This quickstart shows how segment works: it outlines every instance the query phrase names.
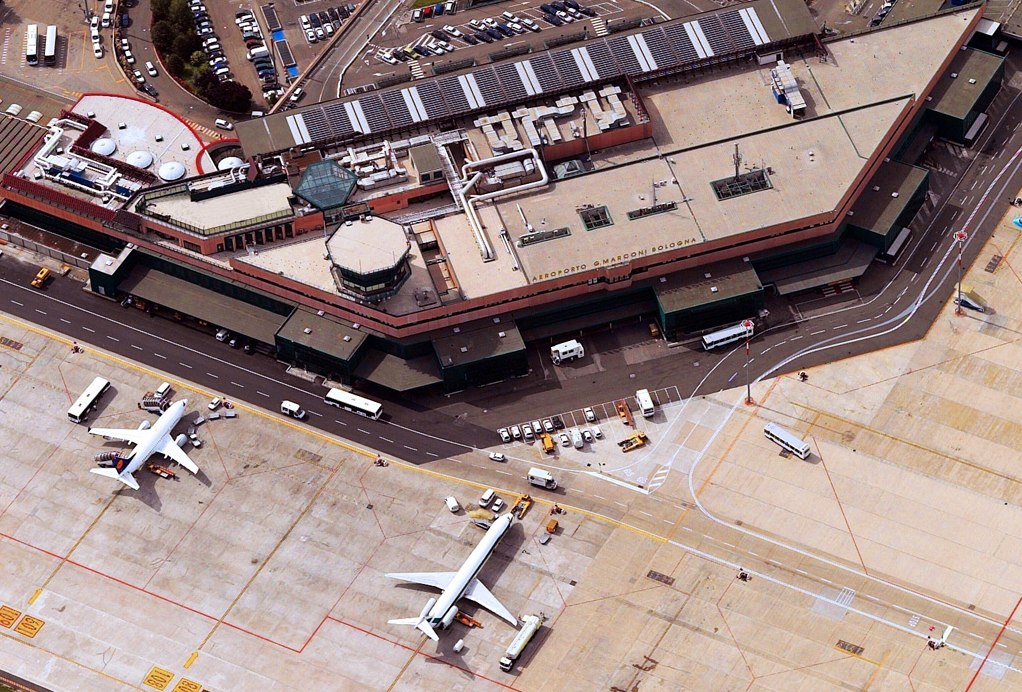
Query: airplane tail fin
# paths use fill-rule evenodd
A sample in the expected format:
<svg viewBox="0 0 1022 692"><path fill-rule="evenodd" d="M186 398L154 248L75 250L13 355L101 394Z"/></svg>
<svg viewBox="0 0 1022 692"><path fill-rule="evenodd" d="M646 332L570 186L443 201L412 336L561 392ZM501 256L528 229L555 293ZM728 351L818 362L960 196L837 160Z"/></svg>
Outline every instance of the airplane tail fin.
<svg viewBox="0 0 1022 692"><path fill-rule="evenodd" d="M402 625L409 625L413 626L434 641L439 641L439 638L435 631L424 617L416 617L387 620L389 624Z"/></svg>
<svg viewBox="0 0 1022 692"><path fill-rule="evenodd" d="M93 468L89 472L99 475L118 480L134 490L139 490L139 486L132 474L126 471L119 473L116 469L110 468Z"/></svg>

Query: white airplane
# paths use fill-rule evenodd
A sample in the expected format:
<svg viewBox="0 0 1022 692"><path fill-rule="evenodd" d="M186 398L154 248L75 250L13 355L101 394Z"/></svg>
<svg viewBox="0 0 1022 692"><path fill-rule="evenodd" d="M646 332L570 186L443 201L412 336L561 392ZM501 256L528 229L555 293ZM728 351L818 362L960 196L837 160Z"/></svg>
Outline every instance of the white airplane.
<svg viewBox="0 0 1022 692"><path fill-rule="evenodd" d="M476 577L500 540L510 527L514 517L509 513L497 518L457 572L389 573L385 577L431 586L442 591L439 598L430 598L418 617L388 620L389 624L412 625L435 642L439 640L434 628L439 627L446 628L452 623L458 611L456 602L463 597L474 602L517 627L517 620Z"/></svg>
<svg viewBox="0 0 1022 692"><path fill-rule="evenodd" d="M89 428L88 433L130 443L135 446L126 457L116 459L113 468L95 468L90 470L92 473L116 479L135 490L140 488L132 474L140 468L152 454L157 453L176 462L193 473L198 473L198 468L175 441L170 434L184 414L187 404L187 398L170 405L152 427L135 429Z"/></svg>

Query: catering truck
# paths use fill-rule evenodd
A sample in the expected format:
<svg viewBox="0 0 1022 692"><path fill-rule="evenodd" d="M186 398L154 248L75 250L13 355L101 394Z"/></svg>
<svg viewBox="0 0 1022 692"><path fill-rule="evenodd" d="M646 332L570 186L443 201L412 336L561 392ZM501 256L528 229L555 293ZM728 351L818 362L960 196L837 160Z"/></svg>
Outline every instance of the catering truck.
<svg viewBox="0 0 1022 692"><path fill-rule="evenodd" d="M533 467L528 470L527 480L531 485L541 487L549 490L553 490L557 488L557 484L551 473L545 470Z"/></svg>
<svg viewBox="0 0 1022 692"><path fill-rule="evenodd" d="M504 656L500 659L499 664L502 670L506 672L510 672L514 664L545 620L545 616L541 613L540 615L526 615L522 616L523 626L505 652Z"/></svg>
<svg viewBox="0 0 1022 692"><path fill-rule="evenodd" d="M551 346L551 355L552 361L555 365L559 365L564 362L584 357L585 353L584 348L580 342L575 340L564 342Z"/></svg>

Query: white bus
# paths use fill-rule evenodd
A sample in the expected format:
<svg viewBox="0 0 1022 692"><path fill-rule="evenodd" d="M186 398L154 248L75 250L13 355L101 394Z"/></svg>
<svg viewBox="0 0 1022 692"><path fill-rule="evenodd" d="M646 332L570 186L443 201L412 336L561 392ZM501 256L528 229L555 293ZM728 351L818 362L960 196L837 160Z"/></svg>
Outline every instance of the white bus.
<svg viewBox="0 0 1022 692"><path fill-rule="evenodd" d="M653 402L649 392L647 389L641 389L636 391L635 396L638 406L643 416L648 418L653 416L655 411Z"/></svg>
<svg viewBox="0 0 1022 692"><path fill-rule="evenodd" d="M34 66L38 64L38 26L35 24L28 24L26 32L26 61L28 65Z"/></svg>
<svg viewBox="0 0 1022 692"><path fill-rule="evenodd" d="M104 378L96 377L83 393L74 403L68 411L68 418L75 423L80 423L86 419L97 402L110 386L110 382Z"/></svg>
<svg viewBox="0 0 1022 692"><path fill-rule="evenodd" d="M54 25L49 25L47 28L44 50L44 65L52 66L56 64L57 34L57 27Z"/></svg>
<svg viewBox="0 0 1022 692"><path fill-rule="evenodd" d="M797 456L803 460L808 458L811 452L809 444L804 441L782 427L774 423L768 423L763 430L766 437Z"/></svg>
<svg viewBox="0 0 1022 692"><path fill-rule="evenodd" d="M382 412L382 404L370 400L353 394L340 389L331 388L328 392L324 399L324 403L364 416L371 418L375 420L379 419Z"/></svg>
<svg viewBox="0 0 1022 692"><path fill-rule="evenodd" d="M703 343L704 349L708 351L716 347L753 337L753 326L745 327L741 323L703 336Z"/></svg>

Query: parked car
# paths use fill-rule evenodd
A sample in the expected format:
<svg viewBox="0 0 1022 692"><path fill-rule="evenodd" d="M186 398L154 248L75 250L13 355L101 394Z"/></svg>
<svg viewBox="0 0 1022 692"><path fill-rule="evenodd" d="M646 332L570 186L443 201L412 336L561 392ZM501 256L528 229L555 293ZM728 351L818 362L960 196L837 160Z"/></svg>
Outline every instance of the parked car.
<svg viewBox="0 0 1022 692"><path fill-rule="evenodd" d="M445 497L445 504L450 512L455 513L461 511L461 507L459 503L456 498L452 496Z"/></svg>
<svg viewBox="0 0 1022 692"><path fill-rule="evenodd" d="M497 431L503 443L508 443L512 440L507 428L502 428Z"/></svg>
<svg viewBox="0 0 1022 692"><path fill-rule="evenodd" d="M142 86L143 91L152 97L157 98L159 94L157 90L152 84L147 83Z"/></svg>
<svg viewBox="0 0 1022 692"><path fill-rule="evenodd" d="M148 74L153 77L157 77L158 73L155 67L151 61L147 61L145 64L145 68Z"/></svg>
<svg viewBox="0 0 1022 692"><path fill-rule="evenodd" d="M214 123L217 128L227 130L232 130L234 126L228 121L224 119L216 119Z"/></svg>
<svg viewBox="0 0 1022 692"><path fill-rule="evenodd" d="M584 415L587 422L596 422L596 415L592 407L585 407L583 410Z"/></svg>

